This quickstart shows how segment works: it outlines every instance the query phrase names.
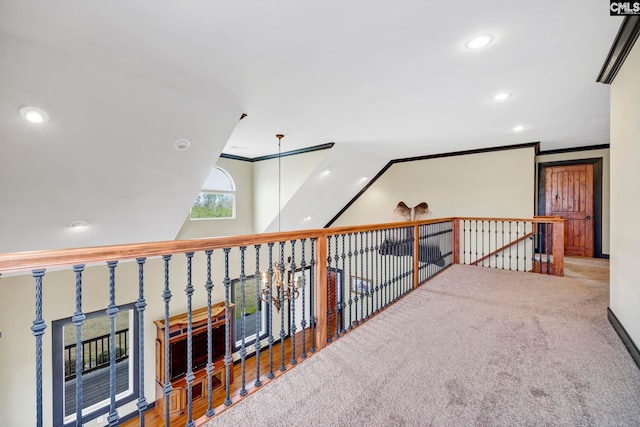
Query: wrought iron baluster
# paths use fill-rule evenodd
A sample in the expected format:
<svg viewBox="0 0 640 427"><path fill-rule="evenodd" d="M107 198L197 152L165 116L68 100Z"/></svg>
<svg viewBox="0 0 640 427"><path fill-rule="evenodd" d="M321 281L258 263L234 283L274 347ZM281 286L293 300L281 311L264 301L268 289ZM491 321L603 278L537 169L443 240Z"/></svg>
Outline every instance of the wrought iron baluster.
<svg viewBox="0 0 640 427"><path fill-rule="evenodd" d="M524 230L522 240L523 238L523 258L524 264L523 271L526 272L527 270L527 259L528 261L527 252L527 244L526 240L527 232L527 223L523 221L523 226Z"/></svg>
<svg viewBox="0 0 640 427"><path fill-rule="evenodd" d="M229 273L229 255L232 248L223 248L224 256L224 266L225 274L223 282L225 290L225 354L224 358L225 370L225 398L224 405L229 407L232 403L230 396L230 377L232 366L232 357L230 345L231 335L230 324L233 320L230 304L230 289L231 281Z"/></svg>
<svg viewBox="0 0 640 427"><path fill-rule="evenodd" d="M355 318L353 324L357 327L359 324L359 317L358 315L359 311L358 309L359 295L356 291L358 290L354 287L355 283L353 282L358 280L353 277L358 277L358 233L354 233L354 271L355 271L354 275L350 277L350 285L354 294L353 303L354 301L354 309L355 313L354 314Z"/></svg>
<svg viewBox="0 0 640 427"><path fill-rule="evenodd" d="M345 234L341 234L342 246L341 254L342 266L342 271L340 275L338 275L338 271L336 271L336 281L340 280L340 287L341 313L340 319L341 321L341 334L346 332L344 323L346 303L345 300L345 292L344 277L346 270L345 271L346 253L346 246L345 241L346 237Z"/></svg>
<svg viewBox="0 0 640 427"><path fill-rule="evenodd" d="M75 265L73 269L76 275L75 286L75 293L76 303L75 312L72 318L72 322L75 326L76 330L76 413L76 426L82 426L82 402L83 396L82 377L84 366L84 350L82 340L82 326L86 318L82 310L82 273L84 269L85 265Z"/></svg>
<svg viewBox="0 0 640 427"><path fill-rule="evenodd" d="M332 251L331 250L332 245L331 240L331 236L327 236L327 258L326 262L327 268L327 284L326 282L327 304L327 342L330 343L333 341L332 332L330 329L331 322L333 311L334 306L332 304L331 295L331 291L330 276L332 256L331 255Z"/></svg>
<svg viewBox="0 0 640 427"><path fill-rule="evenodd" d="M254 382L254 387L260 387L262 384L260 376L260 353L261 347L260 334L262 322L262 301L260 295L260 251L261 245L259 244L254 245L255 253L255 271L254 275L255 279L256 322L256 336L254 344L255 350L255 360L256 378Z"/></svg>
<svg viewBox="0 0 640 427"><path fill-rule="evenodd" d="M506 250L505 252L504 234L505 224L504 220L503 222L502 220L501 225L502 247L503 248L501 252L501 268L504 269L505 265L505 258L504 258Z"/></svg>
<svg viewBox="0 0 640 427"><path fill-rule="evenodd" d="M519 222L516 222L516 271L519 271L519 226Z"/></svg>
<svg viewBox="0 0 640 427"><path fill-rule="evenodd" d="M211 310L212 304L212 296L211 294L214 286L212 279L212 261L211 259L213 250L205 250L207 264L205 288L207 296L207 362L206 366L207 380L207 396L208 398L206 416L211 418L215 413L212 402L213 378L213 372L214 368L212 358L212 348L213 344L212 329L212 314Z"/></svg>
<svg viewBox="0 0 640 427"><path fill-rule="evenodd" d="M512 235L512 223L513 222L509 221L509 270L512 270L512 248L513 244Z"/></svg>
<svg viewBox="0 0 640 427"><path fill-rule="evenodd" d="M305 299L306 289L307 284L306 281L306 262L305 253L306 239L301 239L301 260L300 265L302 276L301 280L302 284L301 296L302 298L301 330L302 334L301 333L302 344L301 359L307 359L306 346L306 328L307 324L306 317L306 303Z"/></svg>
<svg viewBox="0 0 640 427"><path fill-rule="evenodd" d="M246 382L246 357L247 353L246 346L246 306L245 287L246 283L245 266L245 260L246 246L239 246L240 254L240 291L241 295L240 297L241 301L240 306L241 340L241 344L239 353L241 366L241 387L239 393L243 397L247 395Z"/></svg>
<svg viewBox="0 0 640 427"><path fill-rule="evenodd" d="M297 364L295 338L297 329L296 325L295 308L295 294L298 290L295 290L296 285L294 276L296 271L295 254L295 246L296 240L291 240L291 253L290 276L292 283L287 283L286 286L293 286L293 288L291 292L291 296L289 300L290 307L291 321L290 331L291 349L291 365ZM303 275L304 273L302 270L301 272Z"/></svg>
<svg viewBox="0 0 640 427"><path fill-rule="evenodd" d="M536 262L535 258L536 254L535 247L535 243L537 232L538 223L532 223L532 230L530 239L531 241L531 264L532 272L536 273Z"/></svg>
<svg viewBox="0 0 640 427"><path fill-rule="evenodd" d="M273 249L274 243L268 243L268 257L269 261L267 274L269 279L269 293L268 297L269 311L269 336L268 340L269 350L269 372L267 376L270 380L274 378L273 365L273 346L274 342L273 331L273 296L272 292L273 284Z"/></svg>
<svg viewBox="0 0 640 427"><path fill-rule="evenodd" d="M375 277L374 284L375 282L374 307L374 311L377 313L380 309L380 299L379 288L380 290L379 281L380 258L379 251L380 247L379 243L380 235L380 230L376 230L375 233Z"/></svg>
<svg viewBox="0 0 640 427"><path fill-rule="evenodd" d="M348 266L349 270L348 275L346 270L343 271L343 279L347 284L349 288L349 298L348 302L349 308L349 320L347 329L351 330L353 328L353 324L352 309L353 301L351 285L352 269L352 259L353 255L352 248L352 240L353 234L349 233L348 236L348 261L349 259Z"/></svg>
<svg viewBox="0 0 640 427"><path fill-rule="evenodd" d="M165 411L165 425L169 427L170 423L170 405L168 404L172 387L170 380L170 357L167 356L170 354L170 349L169 345L170 341L169 329L169 305L172 295L169 286L169 263L173 255L163 255L164 267L164 290L162 295L164 303L164 322L165 326L164 331L164 356L165 365L164 368L164 382L163 391L165 403L164 407Z"/></svg>
<svg viewBox="0 0 640 427"><path fill-rule="evenodd" d="M334 291L335 299L335 333L334 338L339 338L340 331L339 318L341 314L340 306L339 289L339 284L337 278L337 274L339 255L339 244L339 239L338 235L334 235L335 250L334 261L335 268L334 269L334 285L335 293Z"/></svg>
<svg viewBox="0 0 640 427"><path fill-rule="evenodd" d="M369 280L371 280L372 276L369 269L369 254L370 250L369 245L369 233L368 231L364 233L365 245L364 258L365 266L364 271L367 273L363 275ZM365 293L366 299L366 318L369 319L371 312L370 308L371 298L371 291L372 291L370 286L368 286ZM367 283L372 283L371 281Z"/></svg>
<svg viewBox="0 0 640 427"><path fill-rule="evenodd" d="M478 222L476 219L475 224L475 258L474 262L478 260Z"/></svg>
<svg viewBox="0 0 640 427"><path fill-rule="evenodd" d="M42 279L45 274L45 269L32 270L32 275L35 279L35 311L36 317L32 325L31 329L36 341L36 427L43 427L43 406L42 373L42 336L47 326L42 317Z"/></svg>
<svg viewBox="0 0 640 427"><path fill-rule="evenodd" d="M185 289L185 293L187 297L187 370L185 378L187 385L187 412L188 416L187 420L186 427L192 427L195 425L193 419L193 384L195 377L193 370L193 335L192 312L192 298L194 291L192 280L192 259L195 252L186 252L185 255L187 259L187 284Z"/></svg>
<svg viewBox="0 0 640 427"><path fill-rule="evenodd" d="M315 329L316 325L315 308L314 302L315 290L315 268L316 264L315 257L315 250L316 238L311 238L311 250L310 269L311 267L310 276L310 289L309 293L310 307L310 317L311 335L311 339L310 352L315 354Z"/></svg>
<svg viewBox="0 0 640 427"><path fill-rule="evenodd" d="M363 232L359 232L360 242L359 258L360 264L360 276L364 279L365 272L364 267L364 239ZM363 322L365 317L364 309L365 297L366 296L363 291L360 295L360 321Z"/></svg>
<svg viewBox="0 0 640 427"><path fill-rule="evenodd" d="M281 364L279 370L282 372L286 371L285 360L285 336L284 324L285 326L284 312L285 302L284 297L284 293L281 288L279 293L280 303L281 326L280 333ZM285 281L284 254L285 242L283 241L279 243L280 249L280 263L279 261L280 280ZM283 282L281 286L286 286Z"/></svg>
<svg viewBox="0 0 640 427"><path fill-rule="evenodd" d="M109 347L110 367L110 408L108 418L109 426L116 426L119 421L119 417L116 405L116 376L115 355L116 351L115 344L115 317L119 311L115 303L115 269L118 263L117 261L109 261L107 263L109 270L109 287L110 303L106 311L106 313L110 319L110 343Z"/></svg>

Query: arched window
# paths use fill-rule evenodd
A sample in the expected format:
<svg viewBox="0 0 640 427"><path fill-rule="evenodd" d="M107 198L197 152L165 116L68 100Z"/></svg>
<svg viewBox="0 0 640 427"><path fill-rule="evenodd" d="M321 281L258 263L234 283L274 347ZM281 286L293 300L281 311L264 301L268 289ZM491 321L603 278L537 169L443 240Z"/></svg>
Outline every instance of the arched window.
<svg viewBox="0 0 640 427"><path fill-rule="evenodd" d="M202 189L194 203L191 209L190 218L194 220L205 219L228 219L235 218L235 186L232 178L226 171L218 167L214 167L205 182Z"/></svg>

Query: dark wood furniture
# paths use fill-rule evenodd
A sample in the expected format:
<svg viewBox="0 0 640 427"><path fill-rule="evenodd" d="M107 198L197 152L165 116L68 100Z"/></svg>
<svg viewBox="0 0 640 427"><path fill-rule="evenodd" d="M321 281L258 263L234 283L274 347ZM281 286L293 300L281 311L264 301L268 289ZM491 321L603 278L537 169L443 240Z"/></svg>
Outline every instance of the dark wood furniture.
<svg viewBox="0 0 640 427"><path fill-rule="evenodd" d="M165 411L165 404L169 404L170 418L182 414L187 410L188 400L188 385L185 378L186 369L181 365L186 363L186 355L172 355L171 351L186 351L187 329L187 313L170 317L168 326L169 330L169 355L165 354L165 319L153 321L157 328L156 347L156 405L164 417ZM192 361L205 361L205 365L196 367L193 371L195 378L192 384L192 402L196 402L207 397L208 386L206 368L207 348L206 344L207 324L207 307L192 311L192 339L196 343L196 336L201 337L199 346L193 346ZM211 317L214 355L212 355L213 370L212 379L214 390L225 386L224 348L225 308L224 301L211 306ZM172 390L166 403L162 389L165 382L165 365L166 357L170 358L168 375L171 381ZM231 338L233 334L233 304L230 304L229 345L232 349ZM228 379L233 382L233 368Z"/></svg>

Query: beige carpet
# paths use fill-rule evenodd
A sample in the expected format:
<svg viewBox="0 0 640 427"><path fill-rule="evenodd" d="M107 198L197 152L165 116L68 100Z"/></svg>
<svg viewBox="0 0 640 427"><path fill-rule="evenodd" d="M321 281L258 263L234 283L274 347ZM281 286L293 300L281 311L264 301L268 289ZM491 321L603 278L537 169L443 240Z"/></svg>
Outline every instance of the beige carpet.
<svg viewBox="0 0 640 427"><path fill-rule="evenodd" d="M600 260L567 259L567 278L455 265L382 313L211 421L210 426L568 426L640 426L640 372L608 321L606 311L608 304L608 263Z"/></svg>

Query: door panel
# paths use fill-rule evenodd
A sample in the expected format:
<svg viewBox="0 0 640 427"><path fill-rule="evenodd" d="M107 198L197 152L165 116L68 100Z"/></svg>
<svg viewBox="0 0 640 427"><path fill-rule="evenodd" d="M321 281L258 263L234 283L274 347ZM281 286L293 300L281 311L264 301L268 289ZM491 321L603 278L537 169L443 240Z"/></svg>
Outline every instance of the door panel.
<svg viewBox="0 0 640 427"><path fill-rule="evenodd" d="M593 221L593 163L567 166L547 167L545 175L546 216L560 216L566 219L565 232L565 255L593 257L594 232Z"/></svg>

